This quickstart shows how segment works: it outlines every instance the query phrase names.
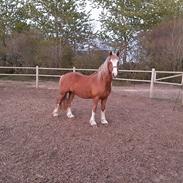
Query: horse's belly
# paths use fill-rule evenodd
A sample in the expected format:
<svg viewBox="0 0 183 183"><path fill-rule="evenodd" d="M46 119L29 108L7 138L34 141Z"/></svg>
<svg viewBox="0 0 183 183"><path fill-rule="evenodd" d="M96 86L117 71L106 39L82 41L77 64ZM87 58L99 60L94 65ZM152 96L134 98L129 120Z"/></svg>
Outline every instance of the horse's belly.
<svg viewBox="0 0 183 183"><path fill-rule="evenodd" d="M91 93L89 90L83 89L79 89L81 90L76 90L74 91L75 95L76 95L81 98L87 99L92 98Z"/></svg>
<svg viewBox="0 0 183 183"><path fill-rule="evenodd" d="M86 80L79 78L81 79L77 81L70 85L70 89L68 89L76 95L80 97L81 98L86 98L84 99L91 98L91 87L89 82L87 81L89 80L85 81Z"/></svg>
<svg viewBox="0 0 183 183"><path fill-rule="evenodd" d="M103 99L101 98L105 98L110 94L110 90L111 84L109 86L98 81L96 81L92 78L85 77L81 75L79 75L75 73L75 75L71 74L69 75L69 74L64 77L66 78L63 78L63 81L66 81L61 83L62 89L63 90L67 92L68 91L72 92L76 95L81 98L88 99L97 97ZM69 78L69 77L71 75L72 77Z"/></svg>

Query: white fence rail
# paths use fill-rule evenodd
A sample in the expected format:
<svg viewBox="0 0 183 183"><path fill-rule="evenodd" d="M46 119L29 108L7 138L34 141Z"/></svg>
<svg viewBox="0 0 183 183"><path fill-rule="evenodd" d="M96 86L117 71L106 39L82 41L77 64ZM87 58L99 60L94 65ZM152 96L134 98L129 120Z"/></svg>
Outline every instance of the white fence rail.
<svg viewBox="0 0 183 183"><path fill-rule="evenodd" d="M153 98L154 94L154 84L156 83L161 84L165 84L170 85L179 86L183 87L183 72L171 71L157 71L153 68L151 71L147 70L119 70L119 73L148 73L151 75L151 79L149 80L135 79L121 78L117 78L114 80L124 81L139 82L150 83L150 87L149 94L150 98ZM0 66L0 70L11 69L31 70L35 71L34 72L34 74L25 74L15 73L11 74L9 73L1 73L0 71L0 76L18 76L35 77L36 82L35 85L37 89L39 86L39 78L42 77L49 77L58 78L61 76L59 75L41 74L41 70L47 70L54 71L52 70L59 71L68 71L72 72L81 71L87 71L94 72L98 70L96 69L81 69L73 67L74 68L53 68L37 67L39 66L33 67L14 67ZM163 81L165 80L173 78L177 78L175 77L181 77L181 83L169 82ZM157 78L157 74L171 74L171 76L161 77L162 78ZM182 92L182 105L183 103L183 90Z"/></svg>

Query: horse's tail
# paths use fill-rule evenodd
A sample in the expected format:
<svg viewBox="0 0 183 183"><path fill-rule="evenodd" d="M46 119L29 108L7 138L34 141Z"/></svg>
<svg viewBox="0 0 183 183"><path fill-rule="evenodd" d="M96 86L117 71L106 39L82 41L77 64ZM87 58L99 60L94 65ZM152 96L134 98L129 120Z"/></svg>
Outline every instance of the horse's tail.
<svg viewBox="0 0 183 183"><path fill-rule="evenodd" d="M70 100L70 92L67 92L64 97L60 105L61 109L66 110L68 108Z"/></svg>
<svg viewBox="0 0 183 183"><path fill-rule="evenodd" d="M66 110L68 107L70 99L70 92L67 92L64 97L61 103L60 104L60 108L64 110ZM59 89L61 93L62 88L61 84L63 79L63 76L65 75L61 75L59 82Z"/></svg>
<svg viewBox="0 0 183 183"><path fill-rule="evenodd" d="M59 85L59 90L61 90L61 81L63 77L63 75L60 76Z"/></svg>

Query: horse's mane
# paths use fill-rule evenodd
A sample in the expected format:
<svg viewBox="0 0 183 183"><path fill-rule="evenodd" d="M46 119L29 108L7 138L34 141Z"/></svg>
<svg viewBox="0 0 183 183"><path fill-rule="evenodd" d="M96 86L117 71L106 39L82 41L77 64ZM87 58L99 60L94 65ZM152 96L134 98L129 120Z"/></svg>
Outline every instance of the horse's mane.
<svg viewBox="0 0 183 183"><path fill-rule="evenodd" d="M98 75L98 79L100 79L103 75L104 74L108 73L108 67L109 55L104 62L99 68L97 72Z"/></svg>

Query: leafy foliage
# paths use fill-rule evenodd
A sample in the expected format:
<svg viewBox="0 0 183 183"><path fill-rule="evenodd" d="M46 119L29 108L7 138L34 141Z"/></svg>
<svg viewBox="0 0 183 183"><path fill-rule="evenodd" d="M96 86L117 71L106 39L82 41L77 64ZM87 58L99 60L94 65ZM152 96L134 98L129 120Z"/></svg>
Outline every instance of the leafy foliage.
<svg viewBox="0 0 183 183"><path fill-rule="evenodd" d="M42 42L41 39L46 40L52 44L49 46L55 49L49 49L53 51L54 55L53 59L51 59L56 67L61 66L60 62L66 62L63 60L68 60L68 64L61 64L64 65L71 65L71 58L76 50L78 45L88 41L89 38L92 34L92 29L90 24L89 13L87 14L83 11L84 3L82 3L78 0L56 0L52 1L46 0L29 0L25 1L19 0L0 0L0 13L1 17L0 22L0 49L4 50L3 46L7 50L6 54L11 51L9 43L15 42L11 47L17 46L17 50L20 44L25 44L29 39L29 35L33 35L34 30L38 30L37 32L41 33L42 35L39 41ZM31 56L37 54L34 59L39 58L39 64L41 58L38 51L32 55L27 52L23 49L27 55L26 61L22 54L17 54L22 57L22 62L28 62L28 56L30 56L30 60L34 60ZM35 42L35 50L40 47ZM31 50L29 46L29 41L25 47ZM18 35L17 39L15 40L15 35ZM17 40L22 36L21 41ZM14 52L11 53L13 56ZM25 37L26 34L27 40Z"/></svg>
<svg viewBox="0 0 183 183"><path fill-rule="evenodd" d="M90 17L90 12L85 12L86 1L82 0L0 0L0 65L35 65L59 67L69 67L73 66L80 67L95 68L99 66L105 57L102 52L95 52L90 49L90 46L94 48L93 41L95 39L107 42L113 48L123 50L123 67L129 68L130 66L147 67L155 66L159 68L165 68L165 65L172 70L182 69L182 47L180 46L182 43L180 21L183 16L183 0L105 0L92 0L94 5L103 8L100 18L102 25L99 35L93 33L93 29ZM78 48L82 45L89 45L89 53L81 54ZM127 63L132 60L134 63ZM161 57L161 62L157 59ZM170 23L171 19L174 23ZM165 25L167 21L169 24Z"/></svg>
<svg viewBox="0 0 183 183"><path fill-rule="evenodd" d="M103 7L103 11L101 15L100 20L102 23L102 29L101 33L102 37L106 39L111 43L113 47L124 50L123 61L125 62L130 59L133 54L134 49L136 49L137 45L137 38L139 33L151 30L155 26L165 19L168 19L172 17L182 16L183 12L182 6L183 8L182 0L176 0L178 1L170 0L112 0L114 1L106 0L92 0L99 5Z"/></svg>
<svg viewBox="0 0 183 183"><path fill-rule="evenodd" d="M179 70L183 70L183 23L182 19L173 19L171 20L162 22L155 28L154 28L149 32L144 34L143 38L141 40L142 49L141 50L140 55L142 63L146 65L150 68L154 67L160 70L172 70L174 71Z"/></svg>

